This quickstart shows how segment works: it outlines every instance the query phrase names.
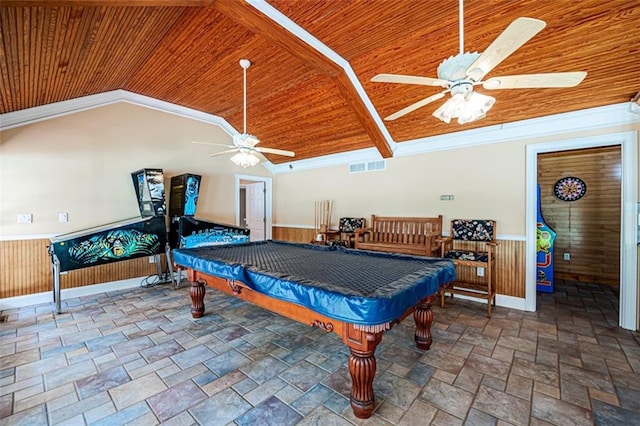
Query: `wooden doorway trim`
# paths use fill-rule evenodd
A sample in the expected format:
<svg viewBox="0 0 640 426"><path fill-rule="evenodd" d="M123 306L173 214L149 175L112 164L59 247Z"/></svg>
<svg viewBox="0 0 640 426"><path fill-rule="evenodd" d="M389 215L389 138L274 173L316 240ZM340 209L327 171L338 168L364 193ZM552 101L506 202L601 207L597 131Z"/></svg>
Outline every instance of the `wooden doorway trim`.
<svg viewBox="0 0 640 426"><path fill-rule="evenodd" d="M638 308L637 237L638 215L637 211L638 197L638 137L636 131L618 133L527 145L526 150L526 215L525 224L526 228L525 309L529 311L536 311L536 273L535 269L536 257L536 207L537 157L539 153L605 146L620 145L622 166L622 206L620 260L620 293L619 326L631 330L638 330Z"/></svg>
<svg viewBox="0 0 640 426"><path fill-rule="evenodd" d="M235 177L235 216L236 226L240 226L244 227L244 223L241 223L240 212L240 193L241 181L264 182L265 186L265 240L272 240L272 178L259 176L236 174Z"/></svg>

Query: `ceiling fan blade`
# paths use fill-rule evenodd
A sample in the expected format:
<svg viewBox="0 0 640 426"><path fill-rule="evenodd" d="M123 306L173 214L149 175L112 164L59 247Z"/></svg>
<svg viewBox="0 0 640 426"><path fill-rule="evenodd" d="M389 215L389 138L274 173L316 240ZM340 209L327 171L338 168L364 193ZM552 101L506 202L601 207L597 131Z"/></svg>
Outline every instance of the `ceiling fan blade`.
<svg viewBox="0 0 640 426"><path fill-rule="evenodd" d="M384 118L385 121L391 121L401 117L432 102L436 100L441 99L448 90L439 93L428 97L411 105L410 105L399 111L389 116Z"/></svg>
<svg viewBox="0 0 640 426"><path fill-rule="evenodd" d="M264 161L269 162L271 161L261 152L257 150L251 150L255 152L252 153L261 159L260 160L264 162Z"/></svg>
<svg viewBox="0 0 640 426"><path fill-rule="evenodd" d="M198 144L212 146L219 146L224 147L233 148L236 146L234 145L230 145L213 143L196 141L192 141L193 144Z"/></svg>
<svg viewBox="0 0 640 426"><path fill-rule="evenodd" d="M524 17L520 17L512 22L467 69L466 73L468 77L475 81L479 81L494 68L506 58L540 31L546 26L546 22L536 19Z"/></svg>
<svg viewBox="0 0 640 426"><path fill-rule="evenodd" d="M490 78L483 82L483 87L490 90L497 89L541 88L566 87L573 87L579 84L586 76L588 72L582 71L572 72L549 73L521 75L503 76Z"/></svg>
<svg viewBox="0 0 640 426"><path fill-rule="evenodd" d="M285 156L294 157L295 153L291 151L270 148L260 147L255 147L254 149L259 152L262 153L281 155Z"/></svg>
<svg viewBox="0 0 640 426"><path fill-rule="evenodd" d="M435 78L414 76L391 74L378 74L371 79L371 81L376 82L390 83L411 84L419 85L436 86L445 88L449 87L450 83L449 81Z"/></svg>
<svg viewBox="0 0 640 426"><path fill-rule="evenodd" d="M229 153L236 152L239 150L237 149L229 149L231 150L227 150L210 154L210 157L214 157L224 155Z"/></svg>

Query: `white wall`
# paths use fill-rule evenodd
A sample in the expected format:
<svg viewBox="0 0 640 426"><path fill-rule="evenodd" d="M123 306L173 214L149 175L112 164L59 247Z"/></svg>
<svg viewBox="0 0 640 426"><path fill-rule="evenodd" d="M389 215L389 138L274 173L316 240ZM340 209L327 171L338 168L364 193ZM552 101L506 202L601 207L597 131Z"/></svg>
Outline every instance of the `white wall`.
<svg viewBox="0 0 640 426"><path fill-rule="evenodd" d="M334 211L331 224L336 225L339 217L350 216L369 218L371 214L394 216L432 216L485 218L498 220L501 233L524 235L524 175L525 151L523 142L515 142L483 146L387 159L385 170L362 173L349 174L348 165L276 175L274 184L276 223L303 226L313 225L315 200L334 199ZM454 194L454 201L440 201L442 194Z"/></svg>
<svg viewBox="0 0 640 426"><path fill-rule="evenodd" d="M227 156L211 158L209 154L223 148L191 144L193 140L220 143L231 143L231 138L218 126L126 103L117 103L0 132L0 236L50 235L65 233L139 216L139 212L130 173L143 168L163 168L168 200L170 177L188 172L203 176L196 216L231 224L235 222L234 173L271 175L262 165L247 170L234 165ZM17 213L33 213L33 224L17 224ZM69 223L58 223L59 212L68 212Z"/></svg>
<svg viewBox="0 0 640 426"><path fill-rule="evenodd" d="M445 223L454 218L488 218L498 220L498 235L519 238L525 238L525 166L527 145L630 131L640 131L640 121L632 124L599 127L588 131L548 132L545 136L530 137L524 132L506 141L461 148L440 147L437 151L386 159L386 170L349 174L347 164L315 169L310 169L277 174L274 179L274 224L284 226L313 227L315 200L333 199L332 226L337 226L338 219L343 216L368 217L372 214L407 216L430 216L443 214ZM454 201L440 201L440 195L454 195Z"/></svg>

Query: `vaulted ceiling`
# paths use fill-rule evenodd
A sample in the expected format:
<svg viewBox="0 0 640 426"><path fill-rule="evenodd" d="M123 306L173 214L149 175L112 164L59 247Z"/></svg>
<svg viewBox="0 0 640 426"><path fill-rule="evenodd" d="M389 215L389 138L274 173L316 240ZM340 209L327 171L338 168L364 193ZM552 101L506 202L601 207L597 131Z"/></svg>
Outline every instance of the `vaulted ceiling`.
<svg viewBox="0 0 640 426"><path fill-rule="evenodd" d="M248 131L258 136L264 146L295 151L297 160L375 146L384 158L393 156L389 144L481 127L628 101L640 88L640 2L636 0L526 1L504 0L467 0L464 4L464 51L481 52L516 18L524 16L545 20L546 27L493 70L489 76L587 70L587 78L574 88L495 90L490 93L497 101L485 119L464 125L443 123L430 114L447 98L432 103L392 122L382 118L442 89L434 87L370 82L374 74L389 73L433 77L440 62L459 51L458 1L392 0L271 0L267 3L259 0L23 1L2 0L0 11L0 114L119 89L220 116L241 132L243 127L243 78L239 60L246 57L253 63L247 72ZM271 155L268 159L277 164L290 159ZM475 90L487 93L480 85Z"/></svg>

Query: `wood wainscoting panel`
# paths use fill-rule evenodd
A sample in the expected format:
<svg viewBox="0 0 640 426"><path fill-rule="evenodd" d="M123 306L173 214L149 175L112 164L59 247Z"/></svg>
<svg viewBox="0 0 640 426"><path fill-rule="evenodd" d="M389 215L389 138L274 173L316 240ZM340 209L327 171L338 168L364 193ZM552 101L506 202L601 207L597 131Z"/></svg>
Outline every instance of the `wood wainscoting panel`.
<svg viewBox="0 0 640 426"><path fill-rule="evenodd" d="M525 298L526 289L525 276L525 271L526 261L525 252L526 242L518 240L501 240L496 250L496 265L497 271L496 284L496 290L498 294L511 296L521 298Z"/></svg>
<svg viewBox="0 0 640 426"><path fill-rule="evenodd" d="M50 257L47 248L50 243L49 239L34 239L30 240L0 241L0 298L4 298L50 291L52 290L52 281ZM149 263L148 256L114 263L75 270L61 275L61 288L65 289L156 274L157 270L156 265ZM496 252L496 292L500 294L523 298L525 293L524 272L524 241L501 240ZM273 227L273 239L277 240L304 243L310 242L315 234L313 229L301 228ZM165 255L161 255L162 269L166 269Z"/></svg>
<svg viewBox="0 0 640 426"><path fill-rule="evenodd" d="M314 229L304 228L282 227L272 227L272 236L273 240L274 240L303 243L308 243L314 239L316 233Z"/></svg>
<svg viewBox="0 0 640 426"><path fill-rule="evenodd" d="M541 201L542 213L547 224L557 233L554 251L555 278L582 282L593 282L602 284L619 285L620 277L621 189L621 146L608 147L538 154L538 180L541 190ZM586 183L586 195L575 201L564 201L554 196L554 185L560 179L569 176L580 178ZM570 253L570 260L564 260L563 253Z"/></svg>
<svg viewBox="0 0 640 426"><path fill-rule="evenodd" d="M513 240L500 240L500 243L496 249L496 291L498 294L521 298L525 298L525 241ZM314 229L282 227L273 227L272 234L274 240L304 243L310 242L314 237ZM467 271L461 270L462 278L471 282L478 279L470 268L460 268ZM463 245L457 245L457 247L463 248Z"/></svg>
<svg viewBox="0 0 640 426"><path fill-rule="evenodd" d="M0 241L0 298L10 297L47 291L52 289L51 264L47 248L50 243L49 239L31 239L29 240L20 240Z"/></svg>
<svg viewBox="0 0 640 426"><path fill-rule="evenodd" d="M51 291L53 286L52 281L51 262L48 250L51 241L47 239L33 239L29 240L22 240L0 241L0 299L4 298ZM139 258L80 269L61 274L61 288L65 289L138 277L152 275L157 273L156 264L150 263L147 256ZM161 254L161 265L166 265L165 256Z"/></svg>

